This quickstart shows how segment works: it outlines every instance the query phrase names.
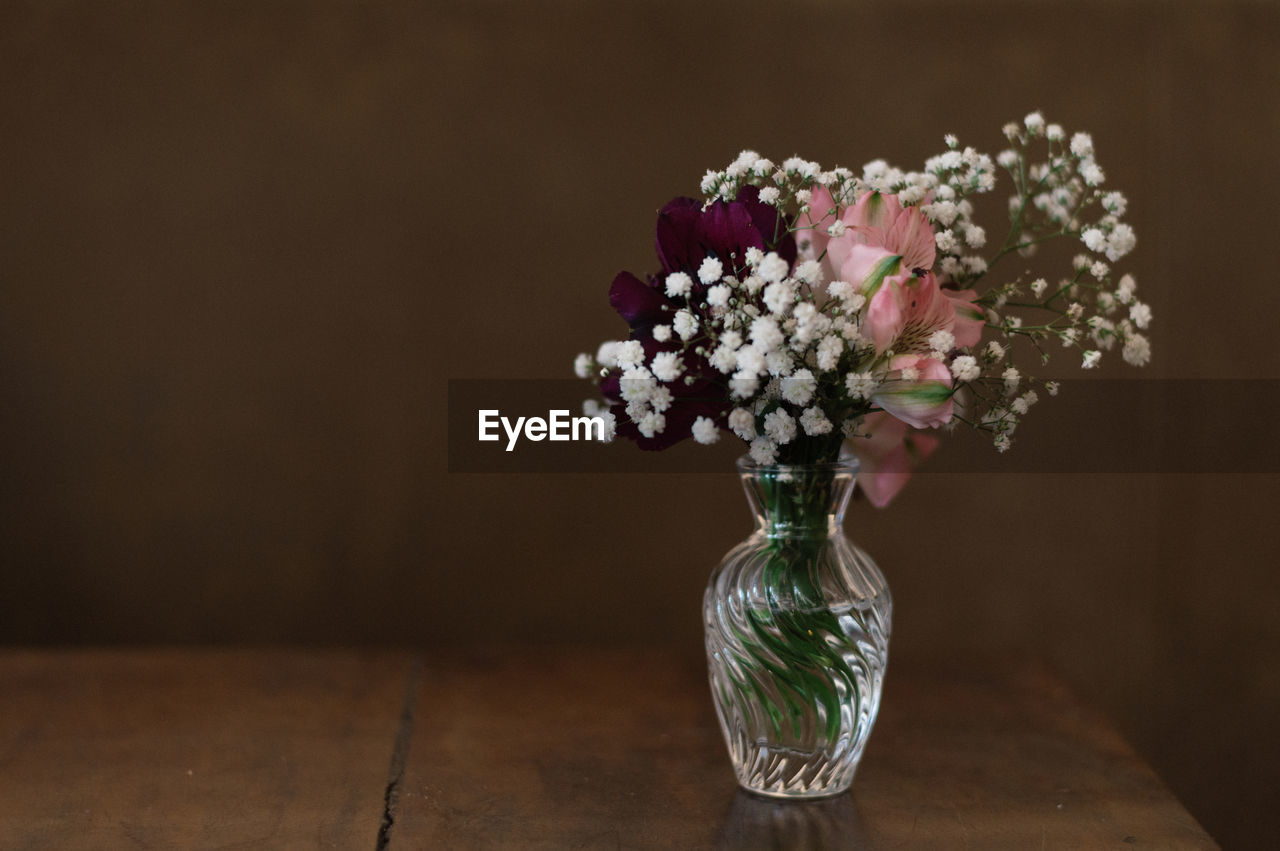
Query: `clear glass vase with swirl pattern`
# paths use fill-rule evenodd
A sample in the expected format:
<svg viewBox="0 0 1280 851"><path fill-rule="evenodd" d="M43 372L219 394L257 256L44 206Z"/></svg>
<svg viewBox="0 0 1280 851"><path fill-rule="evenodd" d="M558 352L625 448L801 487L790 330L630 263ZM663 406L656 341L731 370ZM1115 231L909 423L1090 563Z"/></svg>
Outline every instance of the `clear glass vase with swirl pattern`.
<svg viewBox="0 0 1280 851"><path fill-rule="evenodd" d="M840 794L850 787L878 711L887 658L892 604L886 580L870 557L846 538L841 524L859 470L855 459L801 466L758 466L745 457L737 464L757 527L751 536L728 552L711 576L704 600L705 634L711 692L739 785L751 792L775 798L812 799Z"/></svg>

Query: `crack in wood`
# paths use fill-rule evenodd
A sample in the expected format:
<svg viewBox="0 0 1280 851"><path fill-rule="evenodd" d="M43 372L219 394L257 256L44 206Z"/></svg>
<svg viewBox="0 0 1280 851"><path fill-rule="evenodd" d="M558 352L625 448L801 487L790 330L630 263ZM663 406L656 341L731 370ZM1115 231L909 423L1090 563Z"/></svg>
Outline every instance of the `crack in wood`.
<svg viewBox="0 0 1280 851"><path fill-rule="evenodd" d="M414 658L407 676L404 695L397 732L393 745L384 797L384 807L376 844L375 851L386 851L390 846L391 834L395 821L399 799L400 787L404 774L413 733L414 719L423 664L422 656Z"/></svg>

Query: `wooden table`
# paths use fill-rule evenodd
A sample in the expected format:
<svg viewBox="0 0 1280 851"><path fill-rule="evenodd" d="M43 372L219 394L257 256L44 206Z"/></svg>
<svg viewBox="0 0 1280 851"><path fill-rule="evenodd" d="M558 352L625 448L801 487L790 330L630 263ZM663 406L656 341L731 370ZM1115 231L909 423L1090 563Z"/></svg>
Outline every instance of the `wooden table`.
<svg viewBox="0 0 1280 851"><path fill-rule="evenodd" d="M1002 664L965 667L891 666L879 721L851 795L812 804L779 804L737 792L713 715L701 660L654 653L568 649L479 653L244 650L30 651L0 651L0 848L712 848L754 847L963 848L1213 848L1215 844L1112 728L1038 665Z"/></svg>

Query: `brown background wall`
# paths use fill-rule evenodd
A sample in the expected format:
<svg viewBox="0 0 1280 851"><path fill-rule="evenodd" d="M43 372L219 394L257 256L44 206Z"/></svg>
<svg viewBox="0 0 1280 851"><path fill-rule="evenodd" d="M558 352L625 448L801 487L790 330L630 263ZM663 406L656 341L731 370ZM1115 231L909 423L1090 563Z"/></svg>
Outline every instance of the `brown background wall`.
<svg viewBox="0 0 1280 851"><path fill-rule="evenodd" d="M0 19L0 642L659 642L700 652L699 596L712 563L747 530L742 498L731 476L447 475L444 425L447 378L562 377L573 354L622 329L604 294L617 269L648 270L654 210L745 147L855 166L877 156L911 167L937 151L944 131L995 153L1001 124L1037 107L1070 129L1091 129L1111 183L1127 192L1141 243L1131 266L1156 314L1153 378L1280 378L1273 224L1280 131L1280 10L1267 3L823 3L98 3L5 3ZM1276 833L1280 636L1275 445L1254 448L1272 474L1007 474L993 453L988 474L924 476L884 513L855 505L848 528L885 568L897 598L895 654L1043 653L1117 721L1212 833L1231 845L1263 844ZM1218 411L1187 398L1183 416L1230 442L1242 417L1273 423L1280 406L1264 384L1252 410ZM1020 436L1062 442L1099 422L1059 421L1046 403ZM1152 417L1122 424L1177 452L1180 422Z"/></svg>

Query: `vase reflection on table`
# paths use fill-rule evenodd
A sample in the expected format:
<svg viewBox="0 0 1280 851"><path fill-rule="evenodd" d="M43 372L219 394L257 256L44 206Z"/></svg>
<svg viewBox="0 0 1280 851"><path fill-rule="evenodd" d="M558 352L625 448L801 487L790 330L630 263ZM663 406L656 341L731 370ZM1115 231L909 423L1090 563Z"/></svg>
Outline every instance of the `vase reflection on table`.
<svg viewBox="0 0 1280 851"><path fill-rule="evenodd" d="M750 537L731 550L712 574L703 603L710 684L720 724L740 786L754 793L777 798L811 799L837 795L849 789L877 714L887 659L892 603L885 579L869 556L846 538L841 523L859 469L856 460L801 466L760 466L745 457L737 463L757 527Z"/></svg>

